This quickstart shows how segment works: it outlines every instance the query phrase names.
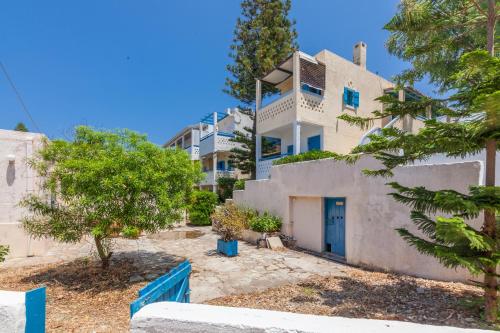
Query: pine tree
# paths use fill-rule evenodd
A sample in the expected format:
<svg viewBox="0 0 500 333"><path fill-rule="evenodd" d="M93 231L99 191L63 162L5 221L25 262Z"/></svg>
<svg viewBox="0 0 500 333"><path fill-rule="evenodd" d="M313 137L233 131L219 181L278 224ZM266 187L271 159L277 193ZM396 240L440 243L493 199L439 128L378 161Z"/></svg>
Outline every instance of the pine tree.
<svg viewBox="0 0 500 333"><path fill-rule="evenodd" d="M15 127L14 130L17 131L23 132L27 132L29 131L23 122L19 122Z"/></svg>
<svg viewBox="0 0 500 333"><path fill-rule="evenodd" d="M497 321L497 268L500 260L498 224L500 220L496 217L500 212L500 187L495 187L495 156L500 147L498 143L500 136L500 59L495 56L495 33L498 9L494 0L456 0L442 1L420 0L403 0L398 12L385 27L391 34L387 46L391 53L411 62L412 67L398 76L400 87L427 77L448 97L440 98L423 97L418 101L401 102L389 95L380 97L385 106L383 111L375 111L367 118L345 115L339 117L352 124L366 128L376 119L388 117L410 117L415 119L430 108L448 117L452 122L442 122L435 119L425 120L425 127L414 135L395 128L384 128L381 135L370 135L370 143L354 148L353 154L371 154L385 166L378 170L364 170L367 175L392 176L392 168L428 158L432 155L440 153L450 157L463 157L486 150L486 177L485 186L471 186L467 194L447 189L431 191L423 187L412 188L393 182L387 184L395 190L391 195L398 201L412 208L411 219L420 231L421 236L402 228L397 231L409 243L422 253L436 257L446 267L465 267L474 275L484 274L485 305L486 319L490 322ZM479 217L483 213L484 217L482 229L475 229L469 220Z"/></svg>
<svg viewBox="0 0 500 333"><path fill-rule="evenodd" d="M251 109L255 101L256 92L255 87L257 78L261 77L294 52L298 47L296 42L297 34L294 28L295 22L289 19L288 15L291 8L291 0L243 0L241 4L242 16L237 20L230 56L234 62L226 67L231 75L226 80L225 92L242 102L241 109ZM243 143L243 148L233 150L233 156L234 166L246 173L251 175L251 179L255 179L256 174L255 149L255 141L256 125L255 118L252 114L253 120L253 127L247 129L243 132L237 133L233 141ZM263 96L277 92L273 86L264 85L262 90Z"/></svg>
<svg viewBox="0 0 500 333"><path fill-rule="evenodd" d="M233 142L240 143L241 147L231 149L230 161L231 165L236 167L244 174L250 175L251 179L255 179L256 162L255 161L256 152L255 137L255 133L252 128L248 127L244 127L242 131L234 131L235 137L230 140ZM241 110L239 111L247 115L254 121L254 113L250 110Z"/></svg>

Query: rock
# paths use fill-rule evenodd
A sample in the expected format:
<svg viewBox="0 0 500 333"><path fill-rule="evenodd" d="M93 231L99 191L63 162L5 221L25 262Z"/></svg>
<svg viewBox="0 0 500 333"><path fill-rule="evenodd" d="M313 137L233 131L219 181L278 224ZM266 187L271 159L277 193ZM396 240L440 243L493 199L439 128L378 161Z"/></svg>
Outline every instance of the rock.
<svg viewBox="0 0 500 333"><path fill-rule="evenodd" d="M155 279L160 276L158 274L150 273L151 274L147 274L145 277L146 280L150 281Z"/></svg>
<svg viewBox="0 0 500 333"><path fill-rule="evenodd" d="M129 278L129 282L132 283L140 282L144 281L144 278L142 276L138 275L134 275Z"/></svg>

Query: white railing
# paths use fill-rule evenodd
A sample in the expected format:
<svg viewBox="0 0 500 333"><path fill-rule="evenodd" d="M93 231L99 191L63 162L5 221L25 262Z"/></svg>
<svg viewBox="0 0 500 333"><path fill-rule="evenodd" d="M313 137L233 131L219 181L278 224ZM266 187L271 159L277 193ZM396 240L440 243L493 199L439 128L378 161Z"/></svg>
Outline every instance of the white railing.
<svg viewBox="0 0 500 333"><path fill-rule="evenodd" d="M184 149L190 156L192 161L193 160L199 160L199 146L190 146Z"/></svg>
<svg viewBox="0 0 500 333"><path fill-rule="evenodd" d="M200 183L200 185L216 185L217 181L218 178L225 177L235 177L235 173L234 171L224 170L217 170L215 175L216 177L214 180L214 174L213 170L209 170L211 171L205 171L205 177Z"/></svg>
<svg viewBox="0 0 500 333"><path fill-rule="evenodd" d="M200 156L205 156L205 155L219 151L229 151L234 148L242 145L231 141L232 137L233 139L235 134L223 132L217 132L216 136L212 133L206 136L200 140L199 153ZM214 136L216 138L214 141Z"/></svg>
<svg viewBox="0 0 500 333"><path fill-rule="evenodd" d="M291 90L285 94L280 98L274 101L266 106L261 108L257 113L257 123L260 124L277 117L280 115L294 112L295 105L294 100L294 95L292 94L293 90Z"/></svg>
<svg viewBox="0 0 500 333"><path fill-rule="evenodd" d="M270 178L271 170L274 160L275 161L287 155L282 155L274 158L262 158L257 162L256 171L256 178L257 180L264 179L268 179Z"/></svg>

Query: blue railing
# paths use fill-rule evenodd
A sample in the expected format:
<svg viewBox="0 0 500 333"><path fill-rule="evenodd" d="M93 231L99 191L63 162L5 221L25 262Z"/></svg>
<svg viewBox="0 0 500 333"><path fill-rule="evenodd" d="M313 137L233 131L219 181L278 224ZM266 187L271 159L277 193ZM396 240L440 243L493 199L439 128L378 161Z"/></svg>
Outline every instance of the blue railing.
<svg viewBox="0 0 500 333"><path fill-rule="evenodd" d="M189 277L191 272L191 264L186 260L171 270L166 274L160 277L147 285L138 292L139 296L135 301L130 304L130 318L143 307L154 302L169 301L184 303L189 303L190 301Z"/></svg>

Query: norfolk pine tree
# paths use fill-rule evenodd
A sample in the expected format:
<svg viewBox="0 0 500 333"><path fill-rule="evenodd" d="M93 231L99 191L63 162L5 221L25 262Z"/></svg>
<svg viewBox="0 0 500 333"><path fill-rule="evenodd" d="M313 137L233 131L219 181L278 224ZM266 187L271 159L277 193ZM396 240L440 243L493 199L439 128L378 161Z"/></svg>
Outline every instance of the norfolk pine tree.
<svg viewBox="0 0 500 333"><path fill-rule="evenodd" d="M463 157L486 150L485 186L471 186L468 193L461 193L447 189L431 191L423 187L410 188L394 182L388 184L396 191L390 194L398 201L411 207L411 219L425 237L421 237L402 228L397 230L404 239L422 253L436 257L446 267L465 267L474 275L484 274L485 317L488 322L496 322L498 309L497 294L497 269L500 258L497 216L500 211L500 188L495 186L495 154L499 150L500 124L500 60L495 55L495 37L498 7L494 0L405 0L400 4L398 12L385 27L391 33L387 45L391 53L411 63L412 67L397 77L401 87L422 79L426 76L448 97L439 99L423 97L418 101L401 102L391 96L383 96L378 99L385 104L384 111L374 111L371 117L365 118L345 114L339 118L366 129L375 120L390 116L415 118L426 113L430 108L447 117L452 122L441 122L434 119L424 121L426 126L414 135L395 128L382 129L382 135L371 135L369 143L355 148L352 154L369 153L382 162L384 168L377 170L364 170L367 175L391 176L393 168L420 160L425 160L434 154L441 153L450 157ZM467 222L482 215L484 219L481 229L476 229Z"/></svg>
<svg viewBox="0 0 500 333"><path fill-rule="evenodd" d="M230 56L233 60L233 64L226 66L231 76L226 79L226 87L224 91L240 101L243 112L250 115L253 120L253 128L245 128L243 132L236 132L233 141L242 143L244 147L233 149L231 159L234 166L246 174L250 174L251 180L256 178L255 143L256 123L255 116L251 110L255 100L256 92L255 88L256 80L271 70L278 64L292 54L298 47L296 42L297 34L294 28L295 22L290 20L288 16L291 6L291 0L244 0L241 2L242 16L237 19ZM263 85L263 95L269 95L276 92L273 86Z"/></svg>

